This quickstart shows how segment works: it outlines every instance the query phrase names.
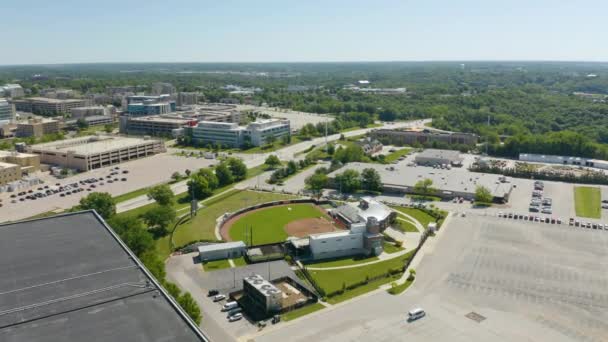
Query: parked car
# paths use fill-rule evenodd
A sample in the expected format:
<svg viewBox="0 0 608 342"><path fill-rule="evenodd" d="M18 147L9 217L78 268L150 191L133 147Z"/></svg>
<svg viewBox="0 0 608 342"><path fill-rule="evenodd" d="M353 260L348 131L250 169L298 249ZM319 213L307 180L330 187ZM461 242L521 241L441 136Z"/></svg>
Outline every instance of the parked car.
<svg viewBox="0 0 608 342"><path fill-rule="evenodd" d="M228 316L228 321L231 322L237 321L243 318L243 315L240 313L236 313L238 314Z"/></svg>
<svg viewBox="0 0 608 342"><path fill-rule="evenodd" d="M222 294L218 294L214 296L213 299L214 302L218 302L223 300L226 299L226 296Z"/></svg>
<svg viewBox="0 0 608 342"><path fill-rule="evenodd" d="M238 303L236 301L232 301L224 304L222 308L222 311L229 311L238 307ZM223 296L222 294L221 296ZM224 297L225 299L225 296Z"/></svg>
<svg viewBox="0 0 608 342"><path fill-rule="evenodd" d="M410 310L408 313L408 317L407 319L409 322L414 321L423 317L426 315L425 311L421 308L417 308Z"/></svg>
<svg viewBox="0 0 608 342"><path fill-rule="evenodd" d="M219 293L219 291L217 290L211 289L213 290L209 290L208 293L208 297L212 297L218 295Z"/></svg>

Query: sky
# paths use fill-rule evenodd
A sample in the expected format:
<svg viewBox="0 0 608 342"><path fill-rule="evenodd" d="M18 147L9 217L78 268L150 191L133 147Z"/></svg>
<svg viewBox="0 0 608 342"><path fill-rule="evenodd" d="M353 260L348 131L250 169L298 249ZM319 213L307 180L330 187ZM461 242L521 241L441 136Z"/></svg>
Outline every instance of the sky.
<svg viewBox="0 0 608 342"><path fill-rule="evenodd" d="M11 1L0 1L0 30L3 34L0 46L0 65L117 62L248 62L367 61L518 60L608 61L608 0L557 1L553 0L400 0L347 0L299 0L266 1L206 0L111 0L97 1L49 0Z"/></svg>

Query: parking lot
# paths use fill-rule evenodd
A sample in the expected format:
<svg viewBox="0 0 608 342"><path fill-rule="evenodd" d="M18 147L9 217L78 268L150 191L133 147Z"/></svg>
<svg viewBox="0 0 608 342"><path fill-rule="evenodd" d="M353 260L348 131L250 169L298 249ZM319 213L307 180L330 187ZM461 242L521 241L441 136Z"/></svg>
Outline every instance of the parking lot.
<svg viewBox="0 0 608 342"><path fill-rule="evenodd" d="M507 220L473 215L465 217L454 217L437 238L436 245L426 252L417 269L417 279L409 290L399 297L380 292L338 307L324 310L315 315L295 322L287 328L274 330L256 338L255 341L392 341L401 340L424 341L605 341L608 331L608 237L605 231L575 229L565 224L561 225ZM406 322L406 312L416 306L426 310L426 317L411 323Z"/></svg>
<svg viewBox="0 0 608 342"><path fill-rule="evenodd" d="M21 190L11 193L0 193L3 205L0 209L0 221L10 221L22 219L46 212L67 209L77 205L80 199L89 193L97 191L102 192L107 192L114 196L169 181L173 173L177 171L183 174L186 169L195 170L209 165L215 161L202 158L184 158L167 154L160 154L79 174L63 179L58 179L48 174L39 174L45 183L41 185L37 185L27 190ZM28 199L18 200L42 191L46 197L38 197L34 200ZM64 187L64 191L48 196L45 191L52 189L57 190ZM82 184L79 182L96 178L98 182ZM23 191L28 192L24 196L10 197ZM73 188L84 189L75 193ZM78 184L78 187L72 187L72 184ZM129 174L122 174L126 170ZM113 169L119 166L119 170ZM119 173L111 175L112 172ZM16 199L16 203L11 202Z"/></svg>

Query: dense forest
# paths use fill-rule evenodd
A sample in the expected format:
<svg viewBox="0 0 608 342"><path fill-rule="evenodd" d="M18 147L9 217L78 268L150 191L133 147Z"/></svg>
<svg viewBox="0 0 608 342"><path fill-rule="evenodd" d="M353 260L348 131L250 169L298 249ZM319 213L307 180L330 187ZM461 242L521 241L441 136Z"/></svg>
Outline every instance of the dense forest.
<svg viewBox="0 0 608 342"><path fill-rule="evenodd" d="M0 67L0 83L18 82L35 94L41 89L52 87L72 88L83 93L103 93L107 86L140 85L146 86L159 81L172 83L181 91L202 91L207 101L217 101L230 96L222 87L228 84L263 88L248 101L310 112L359 117L365 115L387 121L416 118L433 117L433 126L442 129L476 133L481 136L481 141L489 143L488 151L498 155L515 156L520 152L531 152L573 155L608 159L608 85L608 63L461 62L421 63L394 62L388 63L196 64L103 64ZM406 87L406 94L383 95L355 92L344 87L359 80L369 80L372 88ZM288 86L307 86L298 91L289 91ZM581 96L575 93L589 93L595 96Z"/></svg>

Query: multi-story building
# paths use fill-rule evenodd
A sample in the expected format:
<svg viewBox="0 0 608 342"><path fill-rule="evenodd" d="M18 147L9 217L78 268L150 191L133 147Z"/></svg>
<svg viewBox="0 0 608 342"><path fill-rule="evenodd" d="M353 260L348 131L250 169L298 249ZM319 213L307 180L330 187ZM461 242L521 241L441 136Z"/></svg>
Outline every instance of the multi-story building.
<svg viewBox="0 0 608 342"><path fill-rule="evenodd" d="M474 145L478 142L478 135L467 133L431 131L426 129L424 130L401 130L379 129L374 131L370 134L373 138L377 139L386 144L401 145L408 145L432 143L435 142L449 144Z"/></svg>
<svg viewBox="0 0 608 342"><path fill-rule="evenodd" d="M160 140L146 138L142 139L138 138L106 136L99 135L70 139L35 145L29 147L30 152L40 156L41 163L73 169L81 171L86 171L152 155L165 151L164 143Z"/></svg>
<svg viewBox="0 0 608 342"><path fill-rule="evenodd" d="M32 119L26 122L21 122L17 124L16 137L40 137L46 134L58 133L61 127L61 123L57 120L44 118L42 119Z"/></svg>
<svg viewBox="0 0 608 342"><path fill-rule="evenodd" d="M14 107L12 104L5 100L0 99L0 125L5 125L10 123L14 121L15 117L15 112Z"/></svg>
<svg viewBox="0 0 608 342"><path fill-rule="evenodd" d="M21 173L21 168L16 164L0 162L0 185L3 185L21 179L22 174Z"/></svg>
<svg viewBox="0 0 608 342"><path fill-rule="evenodd" d="M139 116L154 115L167 114L176 111L176 103L171 99L170 95L164 94L165 95L151 96L129 96L126 100L127 111L130 116Z"/></svg>
<svg viewBox="0 0 608 342"><path fill-rule="evenodd" d="M141 135L164 136L169 137L173 136L175 131L185 126L191 126L196 124L197 120L173 115L165 115L161 116L148 116L138 117L120 116L120 132L124 134L135 135Z"/></svg>
<svg viewBox="0 0 608 342"><path fill-rule="evenodd" d="M0 93L3 93L5 97L13 98L17 98L25 96L25 94L23 88L18 84L7 84L5 85L0 87Z"/></svg>
<svg viewBox="0 0 608 342"><path fill-rule="evenodd" d="M243 295L252 306L256 309L267 314L278 312L282 309L282 299L283 293L274 285L256 273L243 278Z"/></svg>
<svg viewBox="0 0 608 342"><path fill-rule="evenodd" d="M61 99L68 99L76 97L77 93L77 92L71 89L61 89L50 88L46 89L43 89L40 93L40 95L48 98Z"/></svg>
<svg viewBox="0 0 608 342"><path fill-rule="evenodd" d="M18 111L31 112L36 114L53 115L69 113L72 108L88 106L90 101L82 99L57 99L38 97L29 98L18 100L14 100L13 102Z"/></svg>
<svg viewBox="0 0 608 342"><path fill-rule="evenodd" d="M154 83L151 87L151 93L155 95L167 94L171 95L176 93L176 87L169 83L156 82L158 83Z"/></svg>
<svg viewBox="0 0 608 342"><path fill-rule="evenodd" d="M82 117L77 119L73 119L65 121L65 125L68 127L76 127L78 124L78 120L83 120L90 126L112 124L114 121L113 117L109 115L97 115L95 116L90 116Z"/></svg>
<svg viewBox="0 0 608 342"><path fill-rule="evenodd" d="M190 105L194 105L198 103L198 100L199 94L195 92L179 92L177 96L177 105L180 106Z"/></svg>
<svg viewBox="0 0 608 342"><path fill-rule="evenodd" d="M290 124L288 120L269 119L253 122L246 126L240 126L236 123L202 121L196 126L191 129L192 140L195 144L202 145L209 143L232 147L239 147L248 144L255 146L260 146L266 144L272 139L277 140L283 137L291 135Z"/></svg>
<svg viewBox="0 0 608 342"><path fill-rule="evenodd" d="M0 162L2 162L19 166L21 170L21 172L27 174L36 171L40 170L40 160L39 156L34 154L22 153L11 151L0 151Z"/></svg>
<svg viewBox="0 0 608 342"><path fill-rule="evenodd" d="M86 117L91 116L109 116L111 111L110 106L88 106L86 107L75 107L70 110L72 120L73 119L77 119Z"/></svg>

